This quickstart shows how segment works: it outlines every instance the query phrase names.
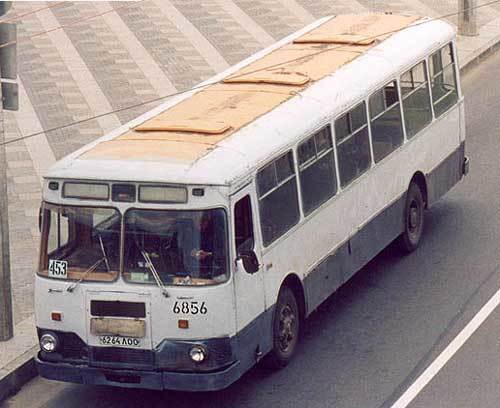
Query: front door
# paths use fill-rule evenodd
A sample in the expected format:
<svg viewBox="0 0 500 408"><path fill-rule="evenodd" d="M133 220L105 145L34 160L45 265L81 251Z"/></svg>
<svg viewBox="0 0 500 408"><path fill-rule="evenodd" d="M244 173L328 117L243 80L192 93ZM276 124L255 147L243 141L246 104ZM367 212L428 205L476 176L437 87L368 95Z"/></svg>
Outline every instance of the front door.
<svg viewBox="0 0 500 408"><path fill-rule="evenodd" d="M255 231L256 208L255 190L252 183L231 197L232 213L232 240L235 257L242 253L254 252L260 265L256 272L250 273L243 267L242 262L235 262L235 271L234 275L237 327L241 351L245 350L246 358L248 364L255 362L260 356L267 345L263 343L266 337L267 324L265 314L265 295L262 262L259 239Z"/></svg>

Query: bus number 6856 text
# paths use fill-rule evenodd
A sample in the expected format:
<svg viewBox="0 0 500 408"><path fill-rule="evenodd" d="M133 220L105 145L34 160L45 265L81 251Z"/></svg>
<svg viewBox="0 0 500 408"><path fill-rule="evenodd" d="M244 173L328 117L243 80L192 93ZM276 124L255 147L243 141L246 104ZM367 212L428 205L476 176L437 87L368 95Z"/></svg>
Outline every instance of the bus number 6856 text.
<svg viewBox="0 0 500 408"><path fill-rule="evenodd" d="M194 315L199 314L207 314L207 308L204 302L192 301L188 302L186 301L180 302L176 301L173 307L173 313L178 314L190 314Z"/></svg>

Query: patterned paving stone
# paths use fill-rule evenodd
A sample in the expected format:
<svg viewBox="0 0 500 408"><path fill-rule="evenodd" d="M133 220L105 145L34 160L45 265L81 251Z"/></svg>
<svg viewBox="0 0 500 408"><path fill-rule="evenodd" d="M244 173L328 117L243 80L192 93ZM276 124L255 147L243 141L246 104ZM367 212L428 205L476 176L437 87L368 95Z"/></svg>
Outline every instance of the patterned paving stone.
<svg viewBox="0 0 500 408"><path fill-rule="evenodd" d="M61 25L68 25L64 30L91 72L114 109L135 105L154 98L158 96L146 78L128 53L121 45L120 41L109 28L101 17L85 20L77 25L69 26L76 21L99 14L90 2L69 2L53 10L54 15ZM145 111L144 107L142 107L117 113L122 123L132 119ZM145 91L138 94L138 90Z"/></svg>
<svg viewBox="0 0 500 408"><path fill-rule="evenodd" d="M283 3L276 0L235 0L234 2L245 12L249 15L263 28L277 40L281 39L292 32L301 28L305 25L297 18L285 7Z"/></svg>
<svg viewBox="0 0 500 408"><path fill-rule="evenodd" d="M40 204L41 192L40 184L32 162L26 159L29 155L23 140L8 145L6 150L9 211L9 223L11 262L11 274L13 293L14 322L18 323L33 314L33 285L34 269L37 259L39 234L38 229L38 209ZM19 130L12 112L5 112L5 140L9 141L19 136Z"/></svg>
<svg viewBox="0 0 500 408"><path fill-rule="evenodd" d="M91 116L91 112L73 80L71 74L65 67L57 51L50 40L43 36L29 39L31 35L44 31L36 15L29 15L18 26L18 39L22 46L18 47L18 63L19 75L24 84L31 102L43 127L47 129L71 123L85 117ZM100 127L94 120L76 127L72 127L70 137L62 138L55 132L47 135L52 148L58 158L68 154L102 134ZM15 8L18 13L24 13L30 10L29 4L16 3ZM79 132L85 130L85 135Z"/></svg>
<svg viewBox="0 0 500 408"><path fill-rule="evenodd" d="M261 48L257 41L249 35L247 31L233 20L220 6L213 2L194 0L171 0L171 2L181 13L195 25L198 29L216 48L226 60L229 64L235 64L256 51Z"/></svg>
<svg viewBox="0 0 500 408"><path fill-rule="evenodd" d="M206 62L196 49L161 12L153 2L147 1L140 7L118 10L117 12L131 30L172 82L176 88L180 90L187 89L207 78L215 73L208 67ZM122 3L112 3L115 9Z"/></svg>
<svg viewBox="0 0 500 408"><path fill-rule="evenodd" d="M360 12L364 10L363 6L355 1L345 0L330 1L318 0L295 0L299 3L317 18L330 15L345 14L355 12Z"/></svg>

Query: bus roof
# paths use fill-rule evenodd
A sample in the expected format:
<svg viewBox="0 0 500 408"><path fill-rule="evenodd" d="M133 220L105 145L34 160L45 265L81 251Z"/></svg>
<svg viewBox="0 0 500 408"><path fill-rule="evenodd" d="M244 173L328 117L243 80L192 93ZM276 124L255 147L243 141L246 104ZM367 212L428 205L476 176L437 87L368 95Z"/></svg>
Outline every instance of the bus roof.
<svg viewBox="0 0 500 408"><path fill-rule="evenodd" d="M328 121L398 72L453 38L455 30L445 22L422 19L415 16L372 13L323 18L210 80L204 86L167 102L65 158L50 169L47 178L101 179L196 184L229 185L292 144Z"/></svg>

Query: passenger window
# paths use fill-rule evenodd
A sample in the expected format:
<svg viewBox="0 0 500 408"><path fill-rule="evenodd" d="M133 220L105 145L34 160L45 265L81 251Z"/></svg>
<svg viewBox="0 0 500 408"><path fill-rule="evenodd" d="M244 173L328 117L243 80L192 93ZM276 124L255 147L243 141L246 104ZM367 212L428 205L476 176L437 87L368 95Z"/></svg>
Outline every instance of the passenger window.
<svg viewBox="0 0 500 408"><path fill-rule="evenodd" d="M430 58L431 87L435 116L439 117L457 102L458 98L456 73L455 70L455 63L453 55L453 47L451 43L436 52Z"/></svg>
<svg viewBox="0 0 500 408"><path fill-rule="evenodd" d="M432 121L432 116L430 94L428 84L425 61L415 66L401 76L400 82L403 104L404 120L408 139L412 137Z"/></svg>
<svg viewBox="0 0 500 408"><path fill-rule="evenodd" d="M293 153L290 151L274 161L258 172L257 177L257 181L259 200L260 221L264 246L267 246L276 240L298 222L300 217L298 202L297 186L295 176L295 170L293 164Z"/></svg>
<svg viewBox="0 0 500 408"><path fill-rule="evenodd" d="M396 82L393 81L372 95L369 101L370 106L372 138L374 157L375 162L379 162L397 148L402 145L404 139L402 125L400 108Z"/></svg>
<svg viewBox="0 0 500 408"><path fill-rule="evenodd" d="M304 213L307 215L331 197L335 195L336 191L336 187L335 166L330 126L327 126L298 146L298 155L300 183Z"/></svg>
<svg viewBox="0 0 500 408"><path fill-rule="evenodd" d="M250 195L246 195L235 204L234 211L235 235L236 250L237 254L241 253L243 251L248 251L254 249L254 235L252 211Z"/></svg>
<svg viewBox="0 0 500 408"><path fill-rule="evenodd" d="M335 120L335 136L339 169L339 177L342 188L344 187L363 173L371 166L371 156L367 123L365 102L362 102L350 111Z"/></svg>

